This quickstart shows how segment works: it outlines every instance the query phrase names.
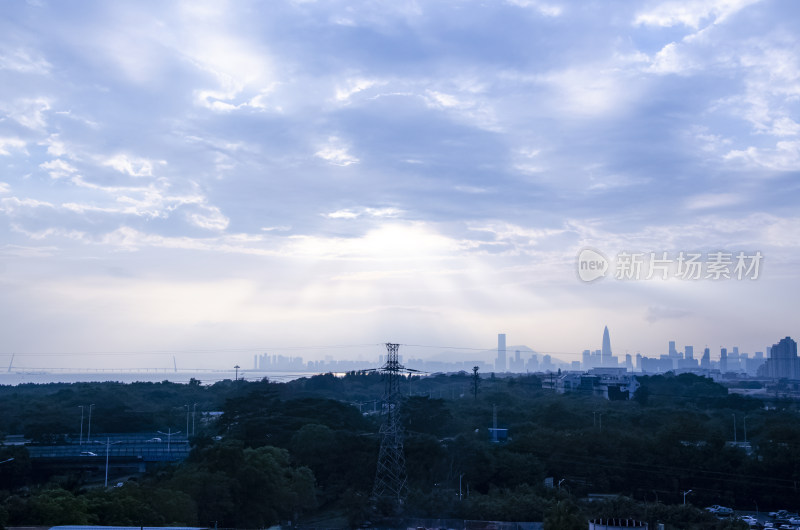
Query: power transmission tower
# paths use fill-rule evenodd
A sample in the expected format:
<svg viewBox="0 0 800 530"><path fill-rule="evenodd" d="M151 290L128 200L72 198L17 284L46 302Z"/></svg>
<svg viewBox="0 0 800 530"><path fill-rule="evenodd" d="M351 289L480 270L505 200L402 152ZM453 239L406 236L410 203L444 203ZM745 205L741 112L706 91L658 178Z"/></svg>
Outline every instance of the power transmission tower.
<svg viewBox="0 0 800 530"><path fill-rule="evenodd" d="M386 343L387 361L378 371L384 376L385 384L382 411L384 418L379 432L381 441L373 493L373 499L379 504L391 506L395 512L399 512L406 494L406 467L403 446L403 431L399 412L401 399L400 390L400 381L402 373L417 371L407 369L400 364L398 354L399 344Z"/></svg>

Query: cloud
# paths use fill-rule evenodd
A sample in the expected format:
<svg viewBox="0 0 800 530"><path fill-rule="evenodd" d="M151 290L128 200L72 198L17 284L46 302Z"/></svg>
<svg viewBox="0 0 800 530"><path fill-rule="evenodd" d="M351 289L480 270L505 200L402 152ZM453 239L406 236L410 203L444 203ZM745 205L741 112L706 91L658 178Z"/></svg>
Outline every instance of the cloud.
<svg viewBox="0 0 800 530"><path fill-rule="evenodd" d="M490 192L490 189L484 187L467 185L458 185L454 187L455 190L463 193L474 194L482 194Z"/></svg>
<svg viewBox="0 0 800 530"><path fill-rule="evenodd" d="M770 132L770 134L777 136L795 136L800 135L800 124L799 124L788 116L784 116L774 120Z"/></svg>
<svg viewBox="0 0 800 530"><path fill-rule="evenodd" d="M745 168L758 168L779 171L797 171L800 166L800 141L781 141L776 144L775 148L759 148L751 146L743 150L732 150L725 154L723 158L727 161L739 164L743 164Z"/></svg>
<svg viewBox="0 0 800 530"><path fill-rule="evenodd" d="M51 104L49 98L40 97L38 98L25 98L14 101L10 107L5 107L0 104L0 111L4 112L12 119L24 127L34 130L44 130L48 124L44 114L51 109Z"/></svg>
<svg viewBox="0 0 800 530"><path fill-rule="evenodd" d="M333 165L344 167L361 162L358 158L349 153L349 146L336 136L330 136L328 140L327 144L321 147L318 151L314 153L315 156L324 160Z"/></svg>
<svg viewBox="0 0 800 530"><path fill-rule="evenodd" d="M551 101L570 117L599 116L618 111L624 105L629 105L638 97L636 80L631 75L612 66L594 65L581 66L552 71L539 77L539 82L551 88Z"/></svg>
<svg viewBox="0 0 800 530"><path fill-rule="evenodd" d="M118 154L103 161L103 165L111 167L122 173L135 177L152 177L154 162L144 158L130 157L123 154ZM155 164L165 165L166 161L156 161Z"/></svg>
<svg viewBox="0 0 800 530"><path fill-rule="evenodd" d="M376 86L381 86L387 84L387 82L374 79L357 77L347 79L343 84L343 86L337 87L335 97L336 100L341 103L348 103L352 96Z"/></svg>
<svg viewBox="0 0 800 530"><path fill-rule="evenodd" d="M680 319L692 316L693 312L687 310L674 308L651 306L647 308L645 319L651 323L655 323L664 320L669 320Z"/></svg>
<svg viewBox="0 0 800 530"><path fill-rule="evenodd" d="M10 193L10 188L9 184L4 182L0 182L0 194Z"/></svg>
<svg viewBox="0 0 800 530"><path fill-rule="evenodd" d="M0 199L0 212L2 212L12 216L18 214L24 210L40 208L54 208L54 205L48 202L28 198L24 199L20 199L16 197L6 198Z"/></svg>
<svg viewBox="0 0 800 530"><path fill-rule="evenodd" d="M192 223L201 228L216 231L223 231L230 225L230 220L225 216L221 212L218 207L205 207L205 213L196 213L189 215Z"/></svg>
<svg viewBox="0 0 800 530"><path fill-rule="evenodd" d="M326 237L311 235L290 236L287 242L280 249L281 255L300 257L335 260L365 260L374 261L397 260L401 261L443 259L463 248L463 243L438 233L425 223L412 222L408 223L385 223L371 229L361 236L355 237Z"/></svg>
<svg viewBox="0 0 800 530"><path fill-rule="evenodd" d="M347 210L339 210L323 215L326 217L332 219L354 219L358 218L361 214L353 211L345 209Z"/></svg>
<svg viewBox="0 0 800 530"><path fill-rule="evenodd" d="M46 75L50 72L52 65L42 57L33 51L18 48L12 49L0 50L0 70L9 70L21 73L30 74Z"/></svg>
<svg viewBox="0 0 800 530"><path fill-rule="evenodd" d="M325 214L323 216L330 219L355 219L365 215L377 218L395 218L403 214L403 210L397 208L391 207L376 208L364 207L356 210L348 209L339 210Z"/></svg>
<svg viewBox="0 0 800 530"><path fill-rule="evenodd" d="M71 176L78 171L74 166L60 159L55 159L38 165L43 169L47 170L51 178L58 179Z"/></svg>
<svg viewBox="0 0 800 530"><path fill-rule="evenodd" d="M526 8L533 8L541 14L548 17L557 17L561 15L564 9L559 5L553 3L540 1L541 0L506 0L507 3L516 6Z"/></svg>
<svg viewBox="0 0 800 530"><path fill-rule="evenodd" d="M688 197L685 203L687 209L694 210L709 209L732 206L740 204L746 200L744 195L732 193L718 193L714 194L703 194Z"/></svg>
<svg viewBox="0 0 800 530"><path fill-rule="evenodd" d="M683 50L684 44L680 43L672 42L663 47L655 56L646 71L658 74L687 74L692 71L698 69L699 65Z"/></svg>
<svg viewBox="0 0 800 530"><path fill-rule="evenodd" d="M762 0L670 0L658 3L651 9L641 12L635 17L634 24L667 27L682 25L696 29L704 22L718 24L739 11Z"/></svg>
<svg viewBox="0 0 800 530"><path fill-rule="evenodd" d="M494 132L501 132L502 128L497 117L493 102L482 93L486 89L483 85L474 80L467 78L457 79L442 84L442 87L432 88L426 88L422 96L427 106L446 113L454 119L478 128Z"/></svg>
<svg viewBox="0 0 800 530"><path fill-rule="evenodd" d="M26 148L26 142L20 138L16 138L0 137L0 155L9 156L12 150L19 152L23 154L28 154Z"/></svg>

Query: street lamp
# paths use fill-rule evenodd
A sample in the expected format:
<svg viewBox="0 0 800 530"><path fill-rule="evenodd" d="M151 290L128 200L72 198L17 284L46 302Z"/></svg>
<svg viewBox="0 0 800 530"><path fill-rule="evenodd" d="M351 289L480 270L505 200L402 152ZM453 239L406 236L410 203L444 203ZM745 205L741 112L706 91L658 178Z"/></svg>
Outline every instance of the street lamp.
<svg viewBox="0 0 800 530"><path fill-rule="evenodd" d="M109 459L109 451L111 443L110 444L110 439L108 436L107 439L106 455L105 472L105 482L104 486L107 487L108 481ZM117 441L113 443L116 444L122 443L121 441Z"/></svg>
<svg viewBox="0 0 800 530"><path fill-rule="evenodd" d="M167 432L169 433L164 433L161 431L156 431L159 433L168 437L168 453L170 453L170 446L171 436L174 435L180 434L181 431L172 432L170 427Z"/></svg>
<svg viewBox="0 0 800 530"><path fill-rule="evenodd" d="M459 477L459 499L461 502L462 498L462 478L464 475L464 473L461 473Z"/></svg>
<svg viewBox="0 0 800 530"><path fill-rule="evenodd" d="M79 445L82 446L83 442L83 428L84 410L84 406L82 405L78 407L81 409L81 413L80 434L80 440Z"/></svg>
<svg viewBox="0 0 800 530"><path fill-rule="evenodd" d="M747 442L747 436L746 421L746 417L745 415L743 419L744 429L744 439L745 445Z"/></svg>
<svg viewBox="0 0 800 530"><path fill-rule="evenodd" d="M91 404L89 407L88 424L87 443L91 443L91 424L92 410L95 405Z"/></svg>
<svg viewBox="0 0 800 530"><path fill-rule="evenodd" d="M691 488L690 490L684 491L683 494L683 504L685 507L686 503L686 495L690 494L692 492Z"/></svg>

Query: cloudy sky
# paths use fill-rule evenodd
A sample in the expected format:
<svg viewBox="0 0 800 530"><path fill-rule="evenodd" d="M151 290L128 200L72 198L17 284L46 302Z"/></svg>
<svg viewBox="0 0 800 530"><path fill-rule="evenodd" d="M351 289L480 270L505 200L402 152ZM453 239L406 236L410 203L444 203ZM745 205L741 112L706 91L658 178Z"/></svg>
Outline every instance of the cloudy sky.
<svg viewBox="0 0 800 530"><path fill-rule="evenodd" d="M668 339L718 352L721 345L753 352L797 332L800 254L800 4L794 0L652 0L609 2L577 0L283 1L99 1L7 0L0 7L0 360L18 354L17 366L171 366L174 353L182 366L251 365L253 352L293 353L309 358L346 351L328 346L398 343L487 349L503 331L509 341L575 361L584 348L599 348L604 324L609 326L615 353L666 354ZM615 277L619 254L651 254L674 259L681 253L727 253L762 254L757 277L680 279L674 269L646 280L647 259L640 279ZM606 277L590 283L579 280L575 256L587 246L603 254L612 265ZM409 348L405 355L431 356L439 350Z"/></svg>

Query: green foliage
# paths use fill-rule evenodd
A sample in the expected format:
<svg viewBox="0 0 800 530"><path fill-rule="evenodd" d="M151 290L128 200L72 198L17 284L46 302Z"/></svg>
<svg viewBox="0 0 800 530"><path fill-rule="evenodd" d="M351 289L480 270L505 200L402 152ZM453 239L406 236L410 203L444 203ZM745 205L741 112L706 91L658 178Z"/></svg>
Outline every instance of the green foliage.
<svg viewBox="0 0 800 530"><path fill-rule="evenodd" d="M546 521L547 528L585 528L587 518L633 518L666 525L667 529L736 527L737 521L721 521L692 506L681 507L681 490L694 489L688 501L698 506L720 504L741 508L795 508L795 484L799 479L800 416L792 404L765 411L761 401L728 394L725 388L707 379L688 374L645 377L633 401L610 402L590 395L558 395L544 392L536 376L482 378L480 393L471 393L472 374L466 373L404 378L401 387L408 396L402 406L409 491L405 515L493 520ZM261 527L314 514L356 525L372 518L370 498L378 450L379 417L362 415L355 403L372 402L383 393L383 382L377 373L351 373L339 378L328 374L285 383L224 381L207 388L197 383L0 386L0 429L6 432L35 434L40 442L77 436L81 405L94 404L92 431L181 428L186 419L186 404L198 402L198 410L223 411L221 419L193 440L194 448L187 462L157 470L120 488L86 487L85 476L76 473L53 478L31 466L25 448L0 448L0 459L16 458L0 467L0 488L8 492L0 506L0 524L202 525ZM732 439L735 413L741 440L744 415L753 454L725 443ZM508 429L509 437L505 443L491 443L488 433L496 407L498 427ZM627 495L604 503L577 504L589 492ZM561 488L544 489L544 477L553 477Z"/></svg>
<svg viewBox="0 0 800 530"><path fill-rule="evenodd" d="M269 446L249 448L239 441L225 441L203 450L193 457L193 462L181 467L167 484L171 488L187 493L198 504L198 520L203 521L218 521L220 526L256 527L267 527L277 523L282 517L291 519L298 513L312 509L316 506L313 472L306 467L292 468L287 450Z"/></svg>
<svg viewBox="0 0 800 530"><path fill-rule="evenodd" d="M450 422L452 418L452 414L445 402L445 399L431 399L428 397L413 396L404 400L402 407L401 414L403 425L407 432L414 432L442 436L449 432Z"/></svg>
<svg viewBox="0 0 800 530"><path fill-rule="evenodd" d="M544 519L544 530L584 530L588 526L587 519L580 510L574 503L567 501L559 501L548 511Z"/></svg>

